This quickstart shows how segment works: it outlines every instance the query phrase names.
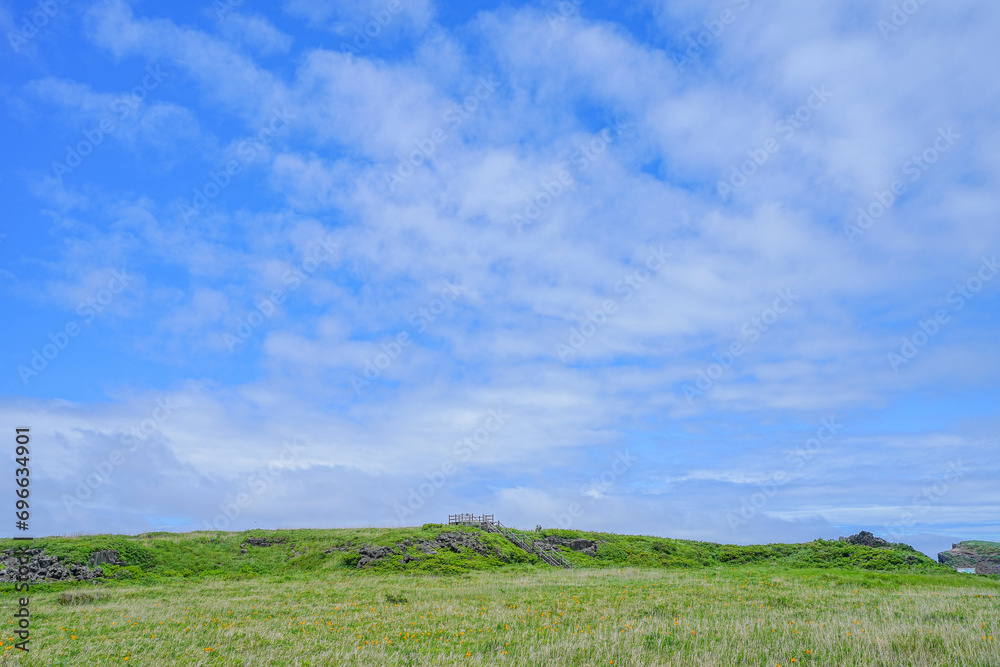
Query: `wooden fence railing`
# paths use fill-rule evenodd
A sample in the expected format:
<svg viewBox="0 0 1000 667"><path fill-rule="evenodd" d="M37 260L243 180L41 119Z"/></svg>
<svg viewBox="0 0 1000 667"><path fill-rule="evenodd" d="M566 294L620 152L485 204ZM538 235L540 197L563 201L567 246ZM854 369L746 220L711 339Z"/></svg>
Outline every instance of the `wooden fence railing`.
<svg viewBox="0 0 1000 667"><path fill-rule="evenodd" d="M458 524L491 523L494 521L494 515L490 514L489 515L459 514L452 515L449 515L449 524Z"/></svg>
<svg viewBox="0 0 1000 667"><path fill-rule="evenodd" d="M551 547L539 543L522 533L517 532L496 521L493 515L456 514L449 516L449 524L478 524L483 531L499 534L516 546L528 552L536 555L545 562L555 567L561 567L572 570L573 564L558 552L558 547Z"/></svg>

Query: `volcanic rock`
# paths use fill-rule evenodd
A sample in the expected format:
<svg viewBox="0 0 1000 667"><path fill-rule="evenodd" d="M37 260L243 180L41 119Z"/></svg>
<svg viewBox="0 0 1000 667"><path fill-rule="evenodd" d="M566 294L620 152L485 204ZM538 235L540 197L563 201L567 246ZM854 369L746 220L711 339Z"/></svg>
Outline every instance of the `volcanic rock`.
<svg viewBox="0 0 1000 667"><path fill-rule="evenodd" d="M547 537L535 540L536 544L552 547L565 546L589 556L596 556L598 545L598 541L580 538L565 538L553 536L547 536Z"/></svg>
<svg viewBox="0 0 1000 667"><path fill-rule="evenodd" d="M877 548L888 548L892 546L889 542L881 538L874 536L870 531L862 531L857 534L846 537L840 537L839 541L847 542L852 544Z"/></svg>
<svg viewBox="0 0 1000 667"><path fill-rule="evenodd" d="M953 544L952 549L938 554L938 562L953 568L976 568L976 573L991 574L996 572L991 571L979 572L981 564L984 570L992 570L1000 567L1000 543L979 541L964 541Z"/></svg>
<svg viewBox="0 0 1000 667"><path fill-rule="evenodd" d="M0 553L0 562L4 566L0 573L0 582L5 583L19 581L19 571L22 566L26 567L28 571L24 578L27 582L76 580L81 581L88 581L105 575L101 567L91 568L85 565L76 563L64 564L57 558L46 555L43 549L32 548L21 551L7 550ZM20 563L17 553L28 557L28 563Z"/></svg>
<svg viewBox="0 0 1000 667"><path fill-rule="evenodd" d="M121 566L127 565L126 563L120 559L118 552L115 550L103 550L92 553L88 562L92 566L97 566L107 564Z"/></svg>

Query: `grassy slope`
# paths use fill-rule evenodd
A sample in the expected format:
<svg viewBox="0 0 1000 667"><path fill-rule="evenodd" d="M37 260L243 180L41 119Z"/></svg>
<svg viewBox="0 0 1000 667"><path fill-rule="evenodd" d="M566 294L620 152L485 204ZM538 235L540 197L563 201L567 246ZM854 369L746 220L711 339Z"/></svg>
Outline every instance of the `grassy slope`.
<svg viewBox="0 0 1000 667"><path fill-rule="evenodd" d="M563 537L581 537L600 541L597 558L590 558L566 549L564 555L580 567L598 564L615 566L626 565L645 567L705 567L720 564L741 564L770 563L790 567L839 568L856 568L871 570L941 572L944 568L925 555L906 545L896 545L891 549L877 549L859 546L837 541L821 540L799 544L777 544L741 546L653 537L592 533L579 531L545 530L542 534Z"/></svg>
<svg viewBox="0 0 1000 667"><path fill-rule="evenodd" d="M996 559L1000 559L1000 543L995 542L983 541L970 540L960 542L959 545L964 548L970 549L980 556Z"/></svg>
<svg viewBox="0 0 1000 667"><path fill-rule="evenodd" d="M479 570L539 566L539 560L494 534L487 534L473 528L426 524L422 527L402 528L259 530L240 532L151 533L138 536L107 535L36 539L32 544L68 562L86 562L90 554L101 549L116 549L128 567L104 567L110 578L154 581L168 578L213 576L231 579L245 579L268 574L315 572L332 569L356 571L358 545L394 546L404 540L429 540L444 532L460 530L477 534L480 541L500 552L501 557L483 556L464 549L456 553L442 548L433 556L410 550L421 560L403 565L401 555L384 559L367 569L450 574ZM696 568L724 565L768 564L794 568L831 568L947 574L951 570L903 544L891 549L876 549L821 539L810 543L739 546L663 538L560 530L547 530L533 536L582 537L600 542L596 558L563 548L563 554L579 568L625 567ZM283 542L267 547L247 547L248 554L240 554L240 545L249 537L264 537ZM13 540L0 540L0 550L14 547Z"/></svg>
<svg viewBox="0 0 1000 667"><path fill-rule="evenodd" d="M265 531L44 538L32 544L69 561L84 562L92 551L115 548L130 566L106 569L110 579L31 585L33 646L30 655L16 655L13 634L0 633L0 665L159 664L196 665L470 665L551 666L724 664L728 665L821 664L993 667L1000 664L997 607L1000 578L959 575L908 549L878 550L836 542L741 547L662 538L547 530L550 535L596 539L602 543L596 558L564 550L580 567L574 570L553 569L495 535L477 533L481 541L500 550L502 559L446 550L403 566L398 556L366 569L357 569L357 545L393 545L406 539L428 540L456 528L429 523L421 528ZM270 547L239 548L248 536L285 540ZM0 587L0 604L12 612L16 605L11 583ZM12 540L0 540L0 550L13 547Z"/></svg>
<svg viewBox="0 0 1000 667"><path fill-rule="evenodd" d="M1000 543L995 542L971 540L967 540L960 543L963 546L971 548L983 555L1000 556Z"/></svg>

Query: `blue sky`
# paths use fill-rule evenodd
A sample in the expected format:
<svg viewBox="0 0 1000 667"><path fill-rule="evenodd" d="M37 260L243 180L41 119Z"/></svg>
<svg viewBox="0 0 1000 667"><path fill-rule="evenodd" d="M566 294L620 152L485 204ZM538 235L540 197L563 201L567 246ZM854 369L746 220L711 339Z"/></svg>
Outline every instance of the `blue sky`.
<svg viewBox="0 0 1000 667"><path fill-rule="evenodd" d="M35 534L321 526L416 525L465 511L494 513L507 524L608 530L740 543L810 540L868 530L933 553L960 539L1000 539L998 332L1000 321L1000 82L995 75L1000 8L986 2L643 2L441 3L430 0L147 2L0 2L3 132L0 174L6 213L0 227L0 293L7 319L0 333L0 413L7 428L31 426Z"/></svg>

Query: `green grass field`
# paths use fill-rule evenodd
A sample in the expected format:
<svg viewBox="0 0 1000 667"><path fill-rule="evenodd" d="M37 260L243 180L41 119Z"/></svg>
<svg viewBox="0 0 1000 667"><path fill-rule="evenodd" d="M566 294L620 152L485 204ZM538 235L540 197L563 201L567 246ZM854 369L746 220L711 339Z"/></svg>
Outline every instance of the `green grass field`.
<svg viewBox="0 0 1000 667"><path fill-rule="evenodd" d="M113 537L52 538L45 544L47 552L84 556L115 543L130 566L110 569L104 581L37 585L31 590L32 650L26 655L15 650L11 633L1 636L0 663L34 665L690 665L875 665L1000 667L1000 578L956 574L926 558L898 563L876 550L829 542L740 548L656 538L604 535L609 552L596 559L566 550L579 564L575 570L553 569L502 540L503 559L456 551L406 565L390 559L371 569L357 569L352 551L326 551L336 545L392 543L407 537L432 536L448 529L431 524L423 528L390 530L294 531ZM249 535L284 537L285 543L239 551L239 544ZM16 603L11 584L4 584L2 601L9 626ZM653 561L673 557L673 565Z"/></svg>

